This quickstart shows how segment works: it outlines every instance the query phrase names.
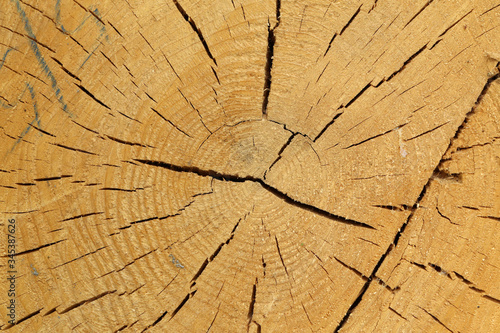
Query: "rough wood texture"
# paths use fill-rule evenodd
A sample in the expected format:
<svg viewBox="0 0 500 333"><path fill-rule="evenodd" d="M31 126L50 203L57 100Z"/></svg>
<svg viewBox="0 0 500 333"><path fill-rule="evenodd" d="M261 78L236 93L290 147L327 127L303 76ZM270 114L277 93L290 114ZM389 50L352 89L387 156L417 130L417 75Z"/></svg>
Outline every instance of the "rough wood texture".
<svg viewBox="0 0 500 333"><path fill-rule="evenodd" d="M2 163L0 173L2 282L7 278L7 220L16 218L16 325L9 324L7 314L7 283L0 283L0 328L15 332L79 331L84 332L151 331L168 332L500 332L500 83L497 79L500 56L500 4L498 0L372 0L245 1L231 0L104 1L8 0L0 8L0 114Z"/></svg>

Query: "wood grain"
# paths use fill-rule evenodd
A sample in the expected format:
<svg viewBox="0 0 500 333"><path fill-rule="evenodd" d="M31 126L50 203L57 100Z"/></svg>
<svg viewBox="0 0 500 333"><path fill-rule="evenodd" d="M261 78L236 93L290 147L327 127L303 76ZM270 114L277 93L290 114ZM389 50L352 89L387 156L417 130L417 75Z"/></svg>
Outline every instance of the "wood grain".
<svg viewBox="0 0 500 333"><path fill-rule="evenodd" d="M8 283L0 283L0 329L15 332L144 332L497 332L500 328L499 222L500 218L500 90L498 68L500 60L500 4L495 0L398 0L191 1L32 1L8 0L0 9L0 144L1 280L7 280L7 220L16 219L16 323L8 323Z"/></svg>

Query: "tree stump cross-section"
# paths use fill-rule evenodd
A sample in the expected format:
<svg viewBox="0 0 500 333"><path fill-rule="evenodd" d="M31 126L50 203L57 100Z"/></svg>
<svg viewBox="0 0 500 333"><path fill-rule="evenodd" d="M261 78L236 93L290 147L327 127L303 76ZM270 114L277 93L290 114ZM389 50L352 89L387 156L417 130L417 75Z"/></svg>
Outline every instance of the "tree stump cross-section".
<svg viewBox="0 0 500 333"><path fill-rule="evenodd" d="M500 2L496 0L257 0L75 1L5 0L0 10L0 116L2 164L0 168L1 246L0 329L15 332L280 332L495 332L500 330L500 84Z"/></svg>

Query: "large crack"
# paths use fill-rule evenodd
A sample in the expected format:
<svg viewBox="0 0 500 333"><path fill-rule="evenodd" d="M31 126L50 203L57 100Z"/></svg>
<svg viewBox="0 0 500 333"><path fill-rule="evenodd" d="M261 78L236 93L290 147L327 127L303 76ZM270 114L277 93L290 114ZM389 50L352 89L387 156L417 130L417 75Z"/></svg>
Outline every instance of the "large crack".
<svg viewBox="0 0 500 333"><path fill-rule="evenodd" d="M376 274L387 256L388 256L392 249L396 247L401 236L405 230L409 222L412 218L420 202L423 198L430 182L432 181L432 176L426 184L423 189L414 205L413 204L412 210L407 219L400 228L393 241L388 247L377 263L375 267L362 288L358 296L351 305L348 309L346 313L334 331L334 333L339 332L341 328L345 325L351 314L359 304L371 283L374 279Z"/></svg>
<svg viewBox="0 0 500 333"><path fill-rule="evenodd" d="M274 54L274 48L276 39L274 31L278 27L280 23L281 9L281 0L276 0L276 23L272 28L268 21L268 44L266 56L265 75L265 80L264 84L263 95L262 112L263 118L267 118L267 109L268 105L271 86L272 78L272 70Z"/></svg>
<svg viewBox="0 0 500 333"><path fill-rule="evenodd" d="M243 177L229 174L225 174L212 170L204 170L196 167L180 166L168 163L157 161L138 159L134 159L134 161L149 165L165 168L172 171L189 173L193 173L205 177L210 177L222 181L237 182L241 183L249 181L260 184L264 189L291 205L327 218L333 221L364 228L375 229L374 227L368 224L343 217L329 212L309 204L298 201L292 198L285 193L269 185L262 179L250 176Z"/></svg>
<svg viewBox="0 0 500 333"><path fill-rule="evenodd" d="M369 286L373 280L376 280L376 274L381 266L385 259L397 245L402 235L417 209L431 183L435 178L435 174L439 174L443 159L447 151L451 148L454 141L458 136L467 122L468 118L475 112L477 106L482 100L492 82L496 80L500 77L500 74L497 74L488 79L486 83L471 110L467 113L461 125L457 129L454 136L450 140L448 147L435 168L434 171L427 181L417 199L411 209L411 212L406 220L400 228L393 241L388 247L385 253L381 257L373 270L364 286L362 287L358 297L354 301L348 309L346 313L334 331L335 333L340 331L340 330L345 324L353 312L360 303Z"/></svg>

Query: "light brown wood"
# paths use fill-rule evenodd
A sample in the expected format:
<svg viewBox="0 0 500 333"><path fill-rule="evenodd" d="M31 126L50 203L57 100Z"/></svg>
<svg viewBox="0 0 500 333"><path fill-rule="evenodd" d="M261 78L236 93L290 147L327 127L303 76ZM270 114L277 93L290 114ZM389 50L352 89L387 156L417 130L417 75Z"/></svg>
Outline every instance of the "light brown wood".
<svg viewBox="0 0 500 333"><path fill-rule="evenodd" d="M500 88L498 69L500 58L500 2L491 0L241 1L32 1L8 0L0 9L1 229L0 330L32 332L145 332L495 332L500 330L500 145ZM16 219L15 324L9 323L9 229Z"/></svg>

